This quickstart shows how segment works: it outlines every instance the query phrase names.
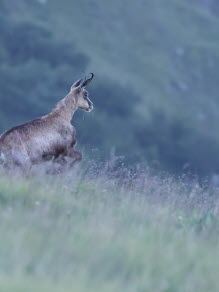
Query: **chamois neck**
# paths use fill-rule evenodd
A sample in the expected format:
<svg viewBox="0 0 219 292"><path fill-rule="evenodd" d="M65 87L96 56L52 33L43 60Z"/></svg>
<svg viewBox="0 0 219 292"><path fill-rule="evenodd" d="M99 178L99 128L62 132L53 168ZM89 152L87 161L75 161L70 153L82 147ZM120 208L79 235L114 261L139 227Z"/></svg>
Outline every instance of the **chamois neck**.
<svg viewBox="0 0 219 292"><path fill-rule="evenodd" d="M56 115L60 117L69 122L71 122L72 118L74 114L74 113L77 109L75 98L70 92L67 96L57 103L56 107L55 108L52 112L51 114L54 115Z"/></svg>

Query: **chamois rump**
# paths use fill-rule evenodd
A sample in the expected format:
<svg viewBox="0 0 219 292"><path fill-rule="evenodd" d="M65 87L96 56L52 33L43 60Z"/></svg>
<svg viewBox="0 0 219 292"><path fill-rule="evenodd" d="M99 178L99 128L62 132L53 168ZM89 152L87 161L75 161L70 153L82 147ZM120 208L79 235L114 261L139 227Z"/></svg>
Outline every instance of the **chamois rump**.
<svg viewBox="0 0 219 292"><path fill-rule="evenodd" d="M74 113L78 108L83 109L89 112L93 109L93 104L88 97L88 93L85 88L90 83L94 76L91 72L91 77L87 78L85 77L75 82L71 87L70 91L66 97L59 101L54 109L49 114L18 126L16 126L7 131L0 136L0 159L3 165L8 168L18 168L24 171L30 170L33 165L44 161L53 160L65 165L67 156L72 159L70 165L71 166L82 159L82 154L74 149L76 142L76 131L74 127L71 123L72 118Z"/></svg>

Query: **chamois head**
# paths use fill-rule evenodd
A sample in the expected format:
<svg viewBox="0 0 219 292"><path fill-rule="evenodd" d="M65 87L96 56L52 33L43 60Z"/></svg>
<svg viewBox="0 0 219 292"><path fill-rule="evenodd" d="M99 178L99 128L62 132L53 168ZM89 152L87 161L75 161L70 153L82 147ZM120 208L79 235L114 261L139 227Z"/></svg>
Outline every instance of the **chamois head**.
<svg viewBox="0 0 219 292"><path fill-rule="evenodd" d="M86 78L86 76L83 78L77 81L73 84L71 88L71 92L74 96L77 108L83 109L87 111L91 111L93 108L93 104L88 97L88 93L86 89L85 88L91 81L93 79L94 75L92 72L90 78Z"/></svg>

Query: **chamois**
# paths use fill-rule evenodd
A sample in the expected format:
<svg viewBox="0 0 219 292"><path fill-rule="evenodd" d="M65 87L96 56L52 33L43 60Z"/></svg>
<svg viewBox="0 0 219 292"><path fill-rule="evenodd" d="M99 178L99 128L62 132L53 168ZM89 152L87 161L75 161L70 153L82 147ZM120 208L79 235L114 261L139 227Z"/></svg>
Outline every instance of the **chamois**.
<svg viewBox="0 0 219 292"><path fill-rule="evenodd" d="M88 97L88 93L85 88L90 83L94 76L91 72L91 77L87 78L85 77L75 82L71 87L70 91L65 98L59 101L54 109L48 114L39 118L12 128L4 133L0 137L0 159L4 166L11 168L17 167L25 171L29 170L32 166L32 165L49 160L53 160L65 164L67 156L68 157L72 158L70 165L71 166L82 159L82 154L74 149L76 142L76 131L74 127L71 123L72 118L74 113L78 108L83 109L89 112L93 109L93 104Z"/></svg>

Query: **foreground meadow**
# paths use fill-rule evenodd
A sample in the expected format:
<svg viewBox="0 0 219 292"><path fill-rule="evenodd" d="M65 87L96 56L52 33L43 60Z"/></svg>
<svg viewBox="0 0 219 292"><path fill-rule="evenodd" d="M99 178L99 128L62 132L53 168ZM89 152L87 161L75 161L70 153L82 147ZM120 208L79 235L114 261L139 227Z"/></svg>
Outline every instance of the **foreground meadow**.
<svg viewBox="0 0 219 292"><path fill-rule="evenodd" d="M115 171L110 169L110 165L99 167L90 164L89 168L82 166L75 170L61 175L47 175L39 174L29 178L9 177L2 173L0 180L0 292L70 291L119 291L194 292L219 291L219 218L218 209L219 205L217 188L213 190L200 188L196 182L185 183L181 180L176 181L166 176L156 176L145 170L137 173L126 170Z"/></svg>

